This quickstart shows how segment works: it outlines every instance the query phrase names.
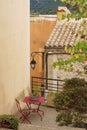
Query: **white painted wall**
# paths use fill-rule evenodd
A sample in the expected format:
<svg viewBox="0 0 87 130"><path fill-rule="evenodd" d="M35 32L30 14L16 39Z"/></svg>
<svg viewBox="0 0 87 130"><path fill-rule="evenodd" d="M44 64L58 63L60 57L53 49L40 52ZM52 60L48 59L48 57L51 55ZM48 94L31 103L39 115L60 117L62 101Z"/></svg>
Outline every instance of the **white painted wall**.
<svg viewBox="0 0 87 130"><path fill-rule="evenodd" d="M14 99L17 97L20 97L20 95L24 95L27 88L29 88L30 77L29 73L29 0L0 0L0 114L11 113L12 113L15 111L16 111L15 103Z"/></svg>

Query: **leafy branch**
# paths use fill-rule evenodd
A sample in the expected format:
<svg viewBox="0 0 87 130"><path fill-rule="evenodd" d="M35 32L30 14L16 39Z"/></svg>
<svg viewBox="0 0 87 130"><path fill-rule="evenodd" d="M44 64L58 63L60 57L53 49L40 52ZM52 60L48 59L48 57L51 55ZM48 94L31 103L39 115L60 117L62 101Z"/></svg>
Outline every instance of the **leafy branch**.
<svg viewBox="0 0 87 130"><path fill-rule="evenodd" d="M61 2L65 3L68 9L69 7L70 11L71 9L72 11L71 17L75 17L78 18L85 17L83 18L87 17L87 0L82 1L84 0L61 0ZM83 5L83 6L82 7L82 5Z"/></svg>
<svg viewBox="0 0 87 130"><path fill-rule="evenodd" d="M53 67L55 68L58 67L60 69L64 69L66 71L73 71L73 67L74 63L78 62L84 64L85 64L85 63L87 60L87 42L86 41L83 41L79 42L72 47L65 47L66 54L67 53L71 54L70 55L70 58L66 60L61 60L53 63Z"/></svg>

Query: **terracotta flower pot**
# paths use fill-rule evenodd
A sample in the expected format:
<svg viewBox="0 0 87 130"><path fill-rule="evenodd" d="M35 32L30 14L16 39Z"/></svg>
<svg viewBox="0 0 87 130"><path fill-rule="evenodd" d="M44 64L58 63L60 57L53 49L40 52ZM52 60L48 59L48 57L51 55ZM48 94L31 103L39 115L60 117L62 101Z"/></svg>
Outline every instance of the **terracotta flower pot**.
<svg viewBox="0 0 87 130"><path fill-rule="evenodd" d="M1 127L6 128L10 128L9 125L5 124L1 124Z"/></svg>

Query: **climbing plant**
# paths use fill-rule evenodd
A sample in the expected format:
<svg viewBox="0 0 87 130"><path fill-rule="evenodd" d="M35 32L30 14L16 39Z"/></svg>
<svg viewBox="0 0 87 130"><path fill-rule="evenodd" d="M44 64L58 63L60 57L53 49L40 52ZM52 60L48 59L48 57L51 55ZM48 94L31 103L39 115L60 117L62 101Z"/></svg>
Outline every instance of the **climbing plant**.
<svg viewBox="0 0 87 130"><path fill-rule="evenodd" d="M79 18L83 17L87 17L87 0L61 0L61 2L65 3L67 7L67 8L71 9L71 13L72 11L71 15L72 19L74 17ZM69 15L70 15L70 14L69 13Z"/></svg>
<svg viewBox="0 0 87 130"><path fill-rule="evenodd" d="M83 26L83 28L85 28L84 34L82 31L78 31L76 35L76 36L80 35L79 36L81 40L75 43L74 46L68 47L70 46L65 46L65 52L69 54L70 54L70 58L69 58L66 60L60 60L53 63L54 68L57 67L60 69L64 69L66 71L73 71L74 68L73 67L74 63L81 63L82 66L86 71L85 71L83 72L87 73L87 70L86 70L87 68L85 62L86 64L87 58L87 27L86 29L87 25L87 22L84 20L83 19L81 26Z"/></svg>
<svg viewBox="0 0 87 130"><path fill-rule="evenodd" d="M82 64L86 64L85 63L87 59L87 42L86 41L82 41L80 42L79 42L72 47L65 47L66 54L67 53L71 54L70 55L70 58L66 60L61 60L53 63L54 68L57 66L59 66L59 69L65 69L65 71L67 67L71 67L71 71L73 68L73 64L76 62L81 62Z"/></svg>

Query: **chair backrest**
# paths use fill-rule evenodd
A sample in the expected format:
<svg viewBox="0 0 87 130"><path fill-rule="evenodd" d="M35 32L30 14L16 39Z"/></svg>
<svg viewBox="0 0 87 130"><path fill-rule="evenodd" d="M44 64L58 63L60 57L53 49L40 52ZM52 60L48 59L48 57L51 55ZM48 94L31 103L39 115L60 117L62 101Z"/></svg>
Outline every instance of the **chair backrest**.
<svg viewBox="0 0 87 130"><path fill-rule="evenodd" d="M17 99L15 99L17 108L20 113L22 112L22 111L19 100Z"/></svg>

